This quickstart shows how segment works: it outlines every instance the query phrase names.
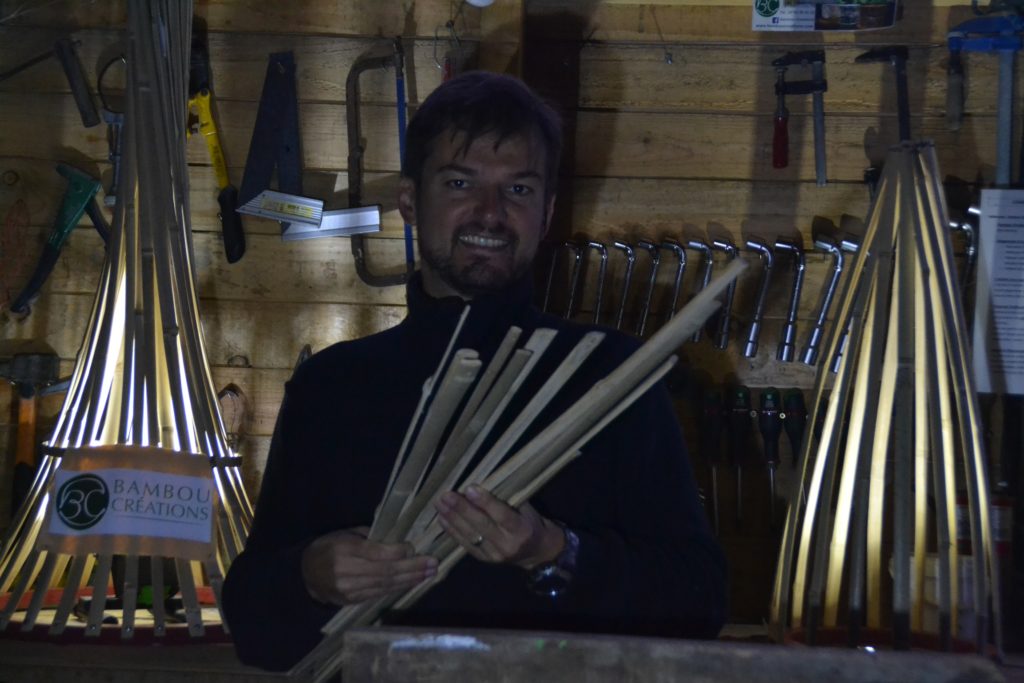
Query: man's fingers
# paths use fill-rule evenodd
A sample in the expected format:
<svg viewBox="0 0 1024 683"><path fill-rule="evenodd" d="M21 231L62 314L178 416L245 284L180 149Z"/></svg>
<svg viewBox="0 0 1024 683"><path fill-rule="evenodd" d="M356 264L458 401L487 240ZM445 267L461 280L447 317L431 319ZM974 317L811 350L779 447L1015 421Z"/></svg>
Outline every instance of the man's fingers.
<svg viewBox="0 0 1024 683"><path fill-rule="evenodd" d="M466 498L474 505L480 509L498 526L508 530L514 530L520 522L520 512L483 488L474 485L469 487L466 492Z"/></svg>

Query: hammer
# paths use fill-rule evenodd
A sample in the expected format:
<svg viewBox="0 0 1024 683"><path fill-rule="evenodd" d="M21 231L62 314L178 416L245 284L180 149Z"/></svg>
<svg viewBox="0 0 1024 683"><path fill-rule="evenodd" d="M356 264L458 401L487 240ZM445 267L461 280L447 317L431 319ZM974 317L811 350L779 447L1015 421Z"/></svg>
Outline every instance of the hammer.
<svg viewBox="0 0 1024 683"><path fill-rule="evenodd" d="M18 396L18 422L14 470L12 480L12 513L17 511L29 493L36 468L35 452L36 448L35 430L37 413L37 391L58 380L60 360L54 350L45 344L21 340L0 346L0 376L13 384Z"/></svg>

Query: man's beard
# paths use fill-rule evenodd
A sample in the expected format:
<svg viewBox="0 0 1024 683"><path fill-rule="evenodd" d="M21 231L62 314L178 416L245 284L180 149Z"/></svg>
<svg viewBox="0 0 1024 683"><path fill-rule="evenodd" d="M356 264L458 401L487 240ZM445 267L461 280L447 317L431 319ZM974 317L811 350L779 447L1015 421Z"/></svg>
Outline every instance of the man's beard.
<svg viewBox="0 0 1024 683"><path fill-rule="evenodd" d="M458 266L454 262L453 253L459 246L459 236L466 233L479 234L487 234L508 239L510 244L503 248L515 254L519 245L519 240L515 234L499 225L496 229L485 231L473 224L462 225L455 233L446 252L441 249L421 249L421 257L440 278L447 285L464 296L473 297L478 295L502 290L512 283L522 278L531 268L531 259L525 259L520 262L514 262L510 271L495 268L486 257L477 258Z"/></svg>

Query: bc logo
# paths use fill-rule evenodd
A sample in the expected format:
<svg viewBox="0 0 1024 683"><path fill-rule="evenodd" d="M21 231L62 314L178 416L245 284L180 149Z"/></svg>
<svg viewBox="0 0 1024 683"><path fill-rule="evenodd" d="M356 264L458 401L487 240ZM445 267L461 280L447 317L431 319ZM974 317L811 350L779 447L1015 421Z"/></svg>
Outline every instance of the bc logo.
<svg viewBox="0 0 1024 683"><path fill-rule="evenodd" d="M755 0L754 7L755 11L762 17L771 17L777 13L780 7L780 0Z"/></svg>
<svg viewBox="0 0 1024 683"><path fill-rule="evenodd" d="M94 474L84 474L72 478L63 484L59 489L56 500L56 511L61 520L69 527L76 530L86 529L97 524L106 512L109 502L109 493L105 482Z"/></svg>

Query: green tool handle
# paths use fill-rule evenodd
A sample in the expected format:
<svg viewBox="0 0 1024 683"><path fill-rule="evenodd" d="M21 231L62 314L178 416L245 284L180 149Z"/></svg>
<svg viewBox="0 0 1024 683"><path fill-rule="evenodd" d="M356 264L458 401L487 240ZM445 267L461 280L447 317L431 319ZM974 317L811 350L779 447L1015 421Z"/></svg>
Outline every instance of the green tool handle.
<svg viewBox="0 0 1024 683"><path fill-rule="evenodd" d="M28 283L11 304L10 310L15 313L27 312L29 302L36 296L57 262L64 244L101 187L100 183L78 170L65 164L57 164L57 171L68 180L69 184L56 217L42 255Z"/></svg>

